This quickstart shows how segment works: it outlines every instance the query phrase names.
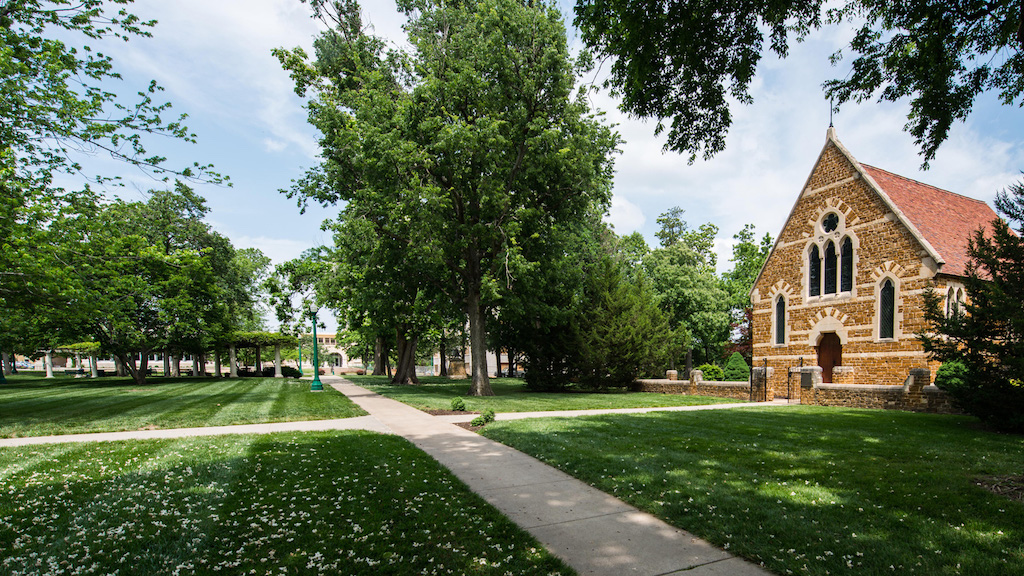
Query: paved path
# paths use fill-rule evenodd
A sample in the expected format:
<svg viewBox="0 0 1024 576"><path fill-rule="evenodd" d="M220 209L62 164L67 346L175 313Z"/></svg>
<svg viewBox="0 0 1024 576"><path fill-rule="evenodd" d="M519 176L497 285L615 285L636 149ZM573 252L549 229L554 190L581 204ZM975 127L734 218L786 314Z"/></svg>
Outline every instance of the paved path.
<svg viewBox="0 0 1024 576"><path fill-rule="evenodd" d="M535 537L550 551L561 558L581 575L620 576L624 575L763 576L771 574L755 565L738 558L592 487L556 469L518 451L396 401L388 399L339 378L321 378L324 382L341 391L395 433L408 439L449 469L474 491ZM718 407L734 407L738 404L725 404ZM571 411L576 416L583 411Z"/></svg>

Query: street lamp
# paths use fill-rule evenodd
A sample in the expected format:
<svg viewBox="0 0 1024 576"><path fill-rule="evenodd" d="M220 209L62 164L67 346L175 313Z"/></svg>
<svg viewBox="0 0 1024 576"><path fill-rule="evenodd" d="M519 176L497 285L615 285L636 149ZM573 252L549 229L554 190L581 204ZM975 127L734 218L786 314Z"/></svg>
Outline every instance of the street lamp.
<svg viewBox="0 0 1024 576"><path fill-rule="evenodd" d="M313 334L314 338L313 365L314 376L311 387L311 391L323 391L323 386L319 377L318 354L318 342L316 332L318 306L314 303L310 303L309 310L313 319Z"/></svg>

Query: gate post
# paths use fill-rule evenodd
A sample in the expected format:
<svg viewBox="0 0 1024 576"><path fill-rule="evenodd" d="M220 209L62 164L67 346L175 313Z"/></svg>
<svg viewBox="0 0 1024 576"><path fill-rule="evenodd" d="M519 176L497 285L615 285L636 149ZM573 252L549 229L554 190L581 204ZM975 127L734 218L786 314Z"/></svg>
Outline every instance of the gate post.
<svg viewBox="0 0 1024 576"><path fill-rule="evenodd" d="M769 385L769 380L775 369L771 367L754 367L751 369L750 392L750 401L755 402L766 402L774 399L774 394Z"/></svg>

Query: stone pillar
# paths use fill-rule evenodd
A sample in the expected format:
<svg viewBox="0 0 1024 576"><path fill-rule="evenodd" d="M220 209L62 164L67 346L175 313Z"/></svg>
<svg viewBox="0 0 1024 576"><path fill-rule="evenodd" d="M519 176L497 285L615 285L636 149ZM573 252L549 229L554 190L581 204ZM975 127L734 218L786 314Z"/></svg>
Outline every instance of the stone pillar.
<svg viewBox="0 0 1024 576"><path fill-rule="evenodd" d="M678 379L678 372L675 370L668 370L666 373L666 378L671 381L677 381Z"/></svg>
<svg viewBox="0 0 1024 576"><path fill-rule="evenodd" d="M931 373L929 367L920 367L911 369L903 387L903 399L906 404L905 409L917 411L923 410L921 406L927 402L924 396L923 391L924 387L929 385L931 380Z"/></svg>
<svg viewBox="0 0 1024 576"><path fill-rule="evenodd" d="M230 344L229 347L229 370L230 378L238 378L237 369L237 361L236 350L234 344Z"/></svg>
<svg viewBox="0 0 1024 576"><path fill-rule="evenodd" d="M275 378L283 378L282 370L281 351L281 344L275 344Z"/></svg>
<svg viewBox="0 0 1024 576"><path fill-rule="evenodd" d="M769 385L770 378L775 370L770 367L755 367L751 368L750 383L750 401L757 402L774 400L774 392Z"/></svg>
<svg viewBox="0 0 1024 576"><path fill-rule="evenodd" d="M698 383L703 381L703 371L696 369L691 369L689 379L691 385L694 385Z"/></svg>
<svg viewBox="0 0 1024 576"><path fill-rule="evenodd" d="M44 364L46 373L46 378L54 378L53 370L52 353L51 351L47 351L45 354Z"/></svg>
<svg viewBox="0 0 1024 576"><path fill-rule="evenodd" d="M90 376L93 378L98 378L99 376L97 362L98 364L98 358L94 355L90 355Z"/></svg>

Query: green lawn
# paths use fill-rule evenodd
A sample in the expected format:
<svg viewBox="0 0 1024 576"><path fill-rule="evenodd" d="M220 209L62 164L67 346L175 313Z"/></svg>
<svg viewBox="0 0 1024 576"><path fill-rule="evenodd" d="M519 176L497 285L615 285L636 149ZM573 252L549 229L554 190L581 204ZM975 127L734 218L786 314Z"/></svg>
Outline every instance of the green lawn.
<svg viewBox="0 0 1024 576"><path fill-rule="evenodd" d="M328 386L323 392L309 393L309 381L268 378L224 379L152 379L146 386L137 386L131 379L119 378L81 379L58 377L50 380L38 377L16 376L7 378L7 383L0 386L0 437L31 436L92 432L222 425L343 418L364 415L363 411L344 396Z"/></svg>
<svg viewBox="0 0 1024 576"><path fill-rule="evenodd" d="M243 435L186 439L56 445L0 449L0 573L10 575L120 574L127 575L255 574L394 574L569 575L574 573L424 453L399 437L362 432Z"/></svg>
<svg viewBox="0 0 1024 576"><path fill-rule="evenodd" d="M781 409L743 408L730 410L511 421L488 424L482 434L534 455L572 475L747 559L762 563L778 574L897 574L1006 576L1024 574L1024 503L991 493L977 484L997 478L1004 486L1024 482L1024 437L981 431L973 418L816 407L789 407Z"/></svg>
<svg viewBox="0 0 1024 576"><path fill-rule="evenodd" d="M510 412L659 407L698 405L738 402L732 399L652 393L636 393L619 391L597 392L536 392L528 391L523 380L506 378L490 380L495 397L471 397L466 395L470 386L469 381L434 377L421 378L421 384L417 386L394 386L389 383L389 378L384 376L344 376L354 383L382 395L420 409L448 410L451 406L451 400L457 396L464 399L467 411L474 412L490 409L498 413Z"/></svg>

